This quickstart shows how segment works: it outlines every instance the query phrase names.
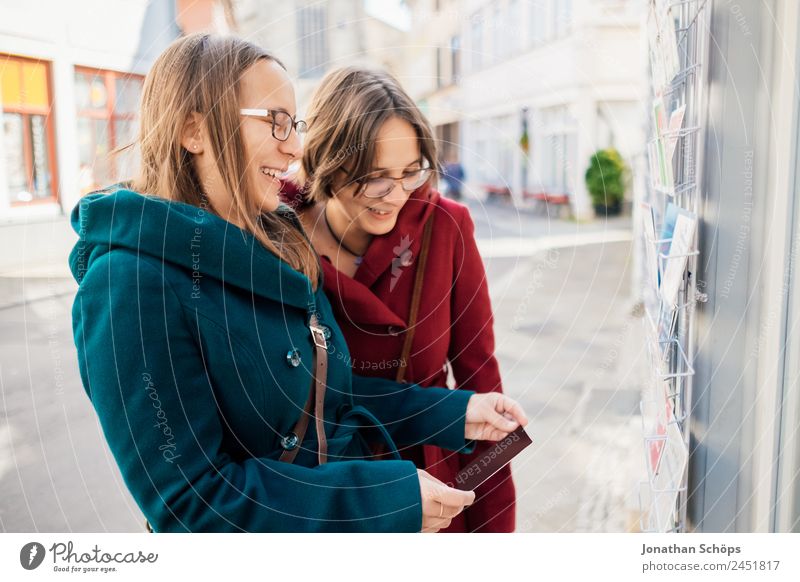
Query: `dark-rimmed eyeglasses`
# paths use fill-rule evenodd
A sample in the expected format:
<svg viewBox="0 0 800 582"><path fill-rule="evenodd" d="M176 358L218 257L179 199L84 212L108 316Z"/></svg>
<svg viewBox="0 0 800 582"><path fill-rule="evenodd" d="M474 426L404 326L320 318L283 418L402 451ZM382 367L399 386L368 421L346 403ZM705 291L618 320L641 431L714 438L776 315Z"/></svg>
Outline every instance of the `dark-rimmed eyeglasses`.
<svg viewBox="0 0 800 582"><path fill-rule="evenodd" d="M394 188L396 182L400 181L402 189L406 192L412 192L422 186L429 178L432 172L428 165L417 170L406 172L400 178L394 178L385 176L361 179L354 181L355 183L360 184L360 194L371 199L386 197Z"/></svg>
<svg viewBox="0 0 800 582"><path fill-rule="evenodd" d="M305 121L301 120L296 120L285 111L278 109L240 109L240 114L244 116L258 118L271 123L272 129L272 136L279 141L286 141L289 137L293 128L294 128L298 135L305 133L307 129L307 125Z"/></svg>

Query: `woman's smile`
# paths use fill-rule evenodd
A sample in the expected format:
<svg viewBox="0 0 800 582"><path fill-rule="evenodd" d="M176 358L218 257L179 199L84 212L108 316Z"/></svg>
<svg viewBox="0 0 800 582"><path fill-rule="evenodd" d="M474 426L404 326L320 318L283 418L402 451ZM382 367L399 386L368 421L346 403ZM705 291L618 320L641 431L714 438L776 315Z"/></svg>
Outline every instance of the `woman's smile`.
<svg viewBox="0 0 800 582"><path fill-rule="evenodd" d="M369 216L375 220L384 221L388 220L395 215L395 210L385 210L373 207L368 206L367 208Z"/></svg>
<svg viewBox="0 0 800 582"><path fill-rule="evenodd" d="M275 184L279 189L281 184L280 177L286 173L287 169L280 169L269 167L262 167L259 172L271 183Z"/></svg>

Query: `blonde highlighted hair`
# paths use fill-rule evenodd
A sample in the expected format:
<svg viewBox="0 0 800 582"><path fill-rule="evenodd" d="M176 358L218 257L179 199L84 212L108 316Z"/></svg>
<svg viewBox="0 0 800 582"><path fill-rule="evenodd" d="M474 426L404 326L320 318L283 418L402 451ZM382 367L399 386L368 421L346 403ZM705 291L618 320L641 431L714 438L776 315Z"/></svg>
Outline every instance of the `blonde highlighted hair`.
<svg viewBox="0 0 800 582"><path fill-rule="evenodd" d="M319 275L319 265L313 249L304 234L277 213L261 211L253 187L247 180L247 159L240 131L239 97L240 79L247 69L261 59L282 63L263 49L240 38L197 33L176 40L157 59L145 80L142 97L138 143L141 153L140 172L132 187L139 192L195 205L201 205L205 199L203 187L194 169L192 154L180 144L184 127L192 113L200 113L206 126L212 153L226 189L232 196L233 210L241 220L246 230L252 233L262 245L309 278L315 288Z"/></svg>

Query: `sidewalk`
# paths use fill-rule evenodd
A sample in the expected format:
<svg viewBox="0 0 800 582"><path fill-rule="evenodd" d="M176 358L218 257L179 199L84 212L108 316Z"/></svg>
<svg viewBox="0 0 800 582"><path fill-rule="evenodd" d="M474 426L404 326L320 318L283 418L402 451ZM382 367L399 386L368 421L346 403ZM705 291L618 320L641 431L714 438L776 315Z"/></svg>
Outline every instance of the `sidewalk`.
<svg viewBox="0 0 800 582"><path fill-rule="evenodd" d="M41 272L37 275L10 273L0 274L0 310L54 297L73 295L77 289L77 284L69 273L52 271L48 268L46 273Z"/></svg>
<svg viewBox="0 0 800 582"><path fill-rule="evenodd" d="M637 484L644 470L643 449L638 406L645 367L642 319L632 316L633 304L629 294L630 242L612 242L541 251L529 257L489 259L488 263L496 321L497 348L506 392L521 401L531 420L528 431L535 443L512 464L518 493L518 532L543 532L637 531L638 527Z"/></svg>

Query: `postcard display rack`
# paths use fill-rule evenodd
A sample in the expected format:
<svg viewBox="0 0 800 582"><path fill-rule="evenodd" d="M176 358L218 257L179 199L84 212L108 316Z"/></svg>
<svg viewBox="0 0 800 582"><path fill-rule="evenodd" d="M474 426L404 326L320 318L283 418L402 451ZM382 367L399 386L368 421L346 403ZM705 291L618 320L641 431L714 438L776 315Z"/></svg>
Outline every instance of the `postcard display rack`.
<svg viewBox="0 0 800 582"><path fill-rule="evenodd" d="M689 449L688 421L691 405L694 348L693 341L694 309L697 302L706 300L696 278L698 260L697 229L701 192L699 187L704 123L702 103L704 84L705 56L708 44L706 0L649 0L647 29L650 67L649 137L647 151L649 181L640 210L645 273L643 295L645 307L644 322L651 365L641 404L642 425L647 476L639 485L642 532L685 532Z"/></svg>

